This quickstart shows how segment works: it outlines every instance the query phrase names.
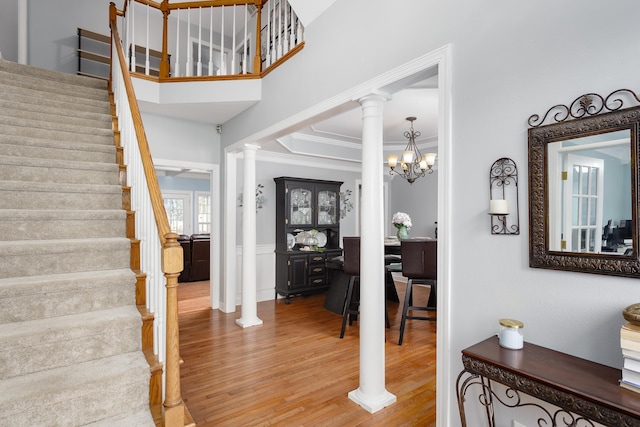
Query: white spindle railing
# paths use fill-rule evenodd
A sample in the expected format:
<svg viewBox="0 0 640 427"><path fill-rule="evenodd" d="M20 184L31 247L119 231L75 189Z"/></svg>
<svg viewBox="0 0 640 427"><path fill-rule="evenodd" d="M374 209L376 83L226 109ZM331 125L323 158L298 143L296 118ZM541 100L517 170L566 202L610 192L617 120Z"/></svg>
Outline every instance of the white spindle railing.
<svg viewBox="0 0 640 427"><path fill-rule="evenodd" d="M145 57L145 74L148 75L150 74L150 65L149 44L149 19L150 5L147 5L146 10L146 36Z"/></svg>
<svg viewBox="0 0 640 427"><path fill-rule="evenodd" d="M135 130L120 66L118 60L113 60L112 65L112 87L118 120L120 135L120 142L123 148L124 160L127 167L127 184L131 189L131 207L135 214L136 237L140 240L141 252L141 270L147 275L146 284L146 305L148 310L154 314L154 352L161 363L165 360L166 314L166 296L164 278L160 263L161 255L161 245L151 203L146 179L138 146L138 142ZM114 58L118 58L114 48L112 54Z"/></svg>
<svg viewBox="0 0 640 427"><path fill-rule="evenodd" d="M135 13L136 5L136 1L130 1L130 15L129 13L130 19L131 31L130 42L124 52L129 52L130 59L130 63L129 70L136 72L136 63L135 40L135 19L136 15Z"/></svg>
<svg viewBox="0 0 640 427"><path fill-rule="evenodd" d="M179 50L180 43L180 39L179 35L180 33L180 20L181 22L180 15L181 9L178 9L177 14L178 16L176 24L176 47L174 55L174 77L180 77L180 62L179 58L180 48Z"/></svg>
<svg viewBox="0 0 640 427"><path fill-rule="evenodd" d="M253 73L258 73L274 64L303 41L303 28L295 12L286 0L268 0L261 9L261 25L264 29L261 33L261 46L256 46L257 38L256 34L257 18L255 13L250 12L250 4L212 6L210 5L199 7L190 3L188 8L179 8L180 2L173 3L168 18L173 24L168 26L168 54L172 59L172 77L190 76L222 76ZM129 69L135 72L137 63L144 64L144 73L149 76L154 65L150 58L150 49L161 50L161 46L149 46L152 39L157 44L160 39L159 35L151 33L151 29L159 27L153 23L162 20L162 14L159 9L148 4L139 4L134 0L126 0L128 5L124 29L125 51L129 53ZM145 59L136 58L135 40L147 40L144 52ZM256 48L261 49L262 70L253 70ZM146 11L139 8L146 7Z"/></svg>

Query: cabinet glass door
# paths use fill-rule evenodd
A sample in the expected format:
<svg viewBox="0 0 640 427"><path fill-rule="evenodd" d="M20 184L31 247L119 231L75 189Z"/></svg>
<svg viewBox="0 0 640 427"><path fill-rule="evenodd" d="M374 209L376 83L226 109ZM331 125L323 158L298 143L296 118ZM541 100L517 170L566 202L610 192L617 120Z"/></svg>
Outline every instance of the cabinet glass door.
<svg viewBox="0 0 640 427"><path fill-rule="evenodd" d="M312 194L310 190L305 188L295 188L290 191L290 210L289 217L291 225L312 225Z"/></svg>
<svg viewBox="0 0 640 427"><path fill-rule="evenodd" d="M338 211L337 207L338 199L336 196L336 192L327 190L322 190L317 193L318 218L317 223L320 225L327 225L336 224L338 219L337 213Z"/></svg>

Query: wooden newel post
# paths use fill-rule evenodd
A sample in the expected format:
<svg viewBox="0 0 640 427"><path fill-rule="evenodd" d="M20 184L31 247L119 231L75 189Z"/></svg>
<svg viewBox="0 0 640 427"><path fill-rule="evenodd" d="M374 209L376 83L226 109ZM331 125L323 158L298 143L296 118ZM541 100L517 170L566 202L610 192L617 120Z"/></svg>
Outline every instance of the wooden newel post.
<svg viewBox="0 0 640 427"><path fill-rule="evenodd" d="M253 73L256 74L260 74L262 70L261 67L262 62L261 53L261 11L263 4L263 0L256 0L255 4L257 8L256 21L256 41L254 62Z"/></svg>
<svg viewBox="0 0 640 427"><path fill-rule="evenodd" d="M163 23L162 46L162 55L159 67L159 78L168 78L170 74L170 71L168 55L168 18L170 11L168 7L168 0L163 0L160 6L163 16Z"/></svg>
<svg viewBox="0 0 640 427"><path fill-rule="evenodd" d="M166 383L164 407L165 427L184 426L184 405L181 397L180 376L180 368L178 310L177 297L178 277L183 268L183 250L177 239L179 234L173 233L166 233L166 241L162 249L162 270L166 279L166 367Z"/></svg>

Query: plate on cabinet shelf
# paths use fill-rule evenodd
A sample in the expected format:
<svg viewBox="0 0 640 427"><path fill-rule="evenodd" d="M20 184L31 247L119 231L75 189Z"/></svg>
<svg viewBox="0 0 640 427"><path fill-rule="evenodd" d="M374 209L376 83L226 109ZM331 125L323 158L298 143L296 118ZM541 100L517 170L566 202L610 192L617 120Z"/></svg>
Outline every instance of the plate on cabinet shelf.
<svg viewBox="0 0 640 427"><path fill-rule="evenodd" d="M319 223L323 224L327 224L331 223L329 215L326 211L321 211L319 215Z"/></svg>
<svg viewBox="0 0 640 427"><path fill-rule="evenodd" d="M287 233L287 245L289 249L290 249L294 247L296 243L296 240L293 234L289 233Z"/></svg>
<svg viewBox="0 0 640 427"><path fill-rule="evenodd" d="M305 217L303 213L299 211L297 211L293 213L293 217L292 219L294 224L300 224L304 223L304 219Z"/></svg>
<svg viewBox="0 0 640 427"><path fill-rule="evenodd" d="M318 232L315 237L316 237L317 241L317 246L320 247L325 247L327 242L327 237L325 233L323 232Z"/></svg>

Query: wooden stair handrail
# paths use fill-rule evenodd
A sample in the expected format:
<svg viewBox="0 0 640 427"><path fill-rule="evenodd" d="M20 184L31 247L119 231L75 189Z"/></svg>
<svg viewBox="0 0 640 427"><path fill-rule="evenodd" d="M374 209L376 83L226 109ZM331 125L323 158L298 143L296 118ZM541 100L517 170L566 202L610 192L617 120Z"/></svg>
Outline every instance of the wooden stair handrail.
<svg viewBox="0 0 640 427"><path fill-rule="evenodd" d="M160 241L164 247L166 240L166 235L171 232L156 174L146 136L144 129L140 112L135 95L131 78L129 73L123 73L125 86L129 104L133 120L134 128L137 138L145 175L148 183L150 196ZM113 13L110 13L110 23L114 40L120 40L116 20L115 4L111 2L109 7L114 9ZM128 68L126 63L125 54L120 43L116 43L116 50L118 54L118 59L122 70L127 70Z"/></svg>
<svg viewBox="0 0 640 427"><path fill-rule="evenodd" d="M179 331L177 297L178 276L183 269L183 261L182 246L177 242L178 234L171 232L157 178L135 94L132 81L126 65L125 57L117 27L116 17L124 13L117 11L115 4L111 1L109 11L109 22L112 34L111 41L115 46L127 96L144 172L146 178L152 208L161 246L161 267L166 279L166 338L165 371L165 396L163 416L165 427L185 427L185 406L181 396L180 375Z"/></svg>

